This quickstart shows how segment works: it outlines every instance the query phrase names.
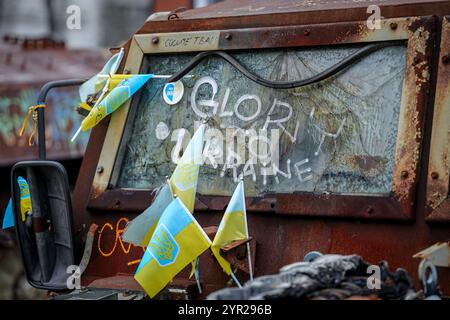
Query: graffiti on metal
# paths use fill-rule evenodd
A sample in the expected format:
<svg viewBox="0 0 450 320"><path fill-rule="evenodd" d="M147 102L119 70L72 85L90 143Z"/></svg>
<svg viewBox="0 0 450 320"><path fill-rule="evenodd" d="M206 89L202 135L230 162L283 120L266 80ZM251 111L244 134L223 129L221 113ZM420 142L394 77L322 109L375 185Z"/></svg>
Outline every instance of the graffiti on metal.
<svg viewBox="0 0 450 320"><path fill-rule="evenodd" d="M135 35L136 40L144 51L148 52L152 51L165 52L188 51L211 50L218 49L220 31L204 31L202 32L194 32L172 33L153 34L151 36L152 42L147 41L149 37L146 35Z"/></svg>
<svg viewBox="0 0 450 320"><path fill-rule="evenodd" d="M161 92L164 82L156 79L148 83L142 95L133 123L128 126L131 132L122 164L118 182L120 188L155 188L172 171L195 129L204 118L209 120L204 154L205 165L201 168L199 193L207 195L229 195L240 176L246 178L248 194L255 195L278 192L289 193L294 191L329 192L348 194L388 194L391 190L393 167L405 64L406 47L389 47L375 52L344 71L321 83L299 88L279 90L261 86L244 77L224 61L217 58L210 58L193 69L193 78L184 78L185 93L180 103L170 106L164 103ZM267 79L282 81L305 79L340 61L356 50L358 45L333 48L252 51L235 54L236 58L254 72ZM167 74L175 73L193 57L189 54L149 56L149 72Z"/></svg>
<svg viewBox="0 0 450 320"><path fill-rule="evenodd" d="M121 254L127 256L130 252L132 248L137 247L129 243L124 243L121 237L126 225L129 221L126 217L122 217L116 222L115 226L108 222L107 222L101 226L97 240L97 246L98 252L101 256L106 258L112 256L116 254ZM133 259L127 262L127 266L131 266L139 263L141 259ZM147 248L141 247L144 253Z"/></svg>

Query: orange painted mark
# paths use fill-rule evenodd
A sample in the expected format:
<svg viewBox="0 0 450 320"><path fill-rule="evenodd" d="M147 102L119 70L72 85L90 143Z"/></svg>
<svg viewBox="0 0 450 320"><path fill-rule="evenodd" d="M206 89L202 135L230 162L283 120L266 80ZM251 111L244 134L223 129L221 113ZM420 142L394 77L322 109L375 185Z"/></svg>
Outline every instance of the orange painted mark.
<svg viewBox="0 0 450 320"><path fill-rule="evenodd" d="M131 243L125 244L124 243L121 237L123 233L128 222L128 218L122 217L116 223L115 227L110 223L105 223L100 229L97 243L97 247L100 254L104 257L108 257L114 254L118 248L122 253L126 255L130 252L132 244ZM105 251L103 245L104 240L102 240L105 232L114 232L114 243L111 249ZM128 266L136 264L140 262L140 259L134 260L127 263ZM145 253L146 248L140 247Z"/></svg>
<svg viewBox="0 0 450 320"><path fill-rule="evenodd" d="M127 263L128 266L135 265L135 264L139 264L141 261L141 259L136 259L138 260L134 260Z"/></svg>

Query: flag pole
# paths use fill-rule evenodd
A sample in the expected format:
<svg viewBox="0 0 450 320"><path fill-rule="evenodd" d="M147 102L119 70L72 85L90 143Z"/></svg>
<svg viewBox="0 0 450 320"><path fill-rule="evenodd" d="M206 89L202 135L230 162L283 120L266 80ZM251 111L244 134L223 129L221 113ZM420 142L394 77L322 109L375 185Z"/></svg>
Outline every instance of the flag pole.
<svg viewBox="0 0 450 320"><path fill-rule="evenodd" d="M247 249L247 253L249 269L250 280L253 281L253 275L252 260L251 256L250 245L248 241L246 244ZM247 222L247 218L246 209L245 212L245 222L246 226L247 240L249 237L248 226ZM240 176L240 180L243 184L244 179L243 175ZM243 191L243 202L245 205L245 196Z"/></svg>
<svg viewBox="0 0 450 320"><path fill-rule="evenodd" d="M194 274L197 285L199 292L199 294L202 294L202 290L200 280L199 260L199 257L197 257L194 269Z"/></svg>
<svg viewBox="0 0 450 320"><path fill-rule="evenodd" d="M253 281L253 277L252 262L250 249L250 245L248 241L246 244L247 246L248 260L249 268L250 280Z"/></svg>
<svg viewBox="0 0 450 320"><path fill-rule="evenodd" d="M171 191L172 196L174 196L174 194L170 183L170 179L169 176L165 176L166 182L168 185L170 193Z"/></svg>
<svg viewBox="0 0 450 320"><path fill-rule="evenodd" d="M106 82L99 97L92 108L91 111L94 110L102 99L106 92L108 92L108 88L110 81L111 77L108 77ZM74 135L71 140L73 143L81 131L81 125Z"/></svg>
<svg viewBox="0 0 450 320"><path fill-rule="evenodd" d="M234 274L232 270L231 272L231 276L232 278L239 288L242 288L242 286Z"/></svg>
<svg viewBox="0 0 450 320"><path fill-rule="evenodd" d="M153 78L167 79L172 77L174 75L155 75L154 73ZM196 76L194 75L187 75L183 76L183 78L193 78Z"/></svg>

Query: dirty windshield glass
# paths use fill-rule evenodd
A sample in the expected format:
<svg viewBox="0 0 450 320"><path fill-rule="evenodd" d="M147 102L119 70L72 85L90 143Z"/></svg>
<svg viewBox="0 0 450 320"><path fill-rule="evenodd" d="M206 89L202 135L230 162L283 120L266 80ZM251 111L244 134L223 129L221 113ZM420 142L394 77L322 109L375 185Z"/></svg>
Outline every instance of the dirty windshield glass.
<svg viewBox="0 0 450 320"><path fill-rule="evenodd" d="M169 106L163 99L164 79L151 79L142 90L134 115L128 122L129 138L122 142L125 146L124 156L119 161L117 187L151 189L159 186L173 171L184 148L203 118L209 119L205 138L204 163L200 170L198 193L205 195L230 195L240 176L244 177L248 195L263 195L267 193L320 192L381 195L391 192L392 175L406 54L406 47L396 46L381 49L360 60L331 78L316 84L294 89L274 89L262 86L250 80L219 57L211 57L204 60L183 78L184 92L180 102ZM284 81L306 79L337 63L361 47L352 45L348 46L271 50L260 50L232 53L246 68L266 79ZM194 54L147 55L148 69L143 72L164 75L174 74L190 61Z"/></svg>

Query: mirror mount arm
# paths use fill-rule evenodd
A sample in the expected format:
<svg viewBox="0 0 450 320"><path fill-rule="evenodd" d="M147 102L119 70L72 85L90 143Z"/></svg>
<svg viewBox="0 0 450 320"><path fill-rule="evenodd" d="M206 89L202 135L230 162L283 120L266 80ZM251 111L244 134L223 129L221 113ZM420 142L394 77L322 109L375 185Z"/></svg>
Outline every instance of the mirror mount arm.
<svg viewBox="0 0 450 320"><path fill-rule="evenodd" d="M37 104L41 104L45 105L45 101L49 91L54 88L57 88L73 86L78 86L82 84L87 80L83 79L68 79L66 80L58 80L49 82L43 85L39 93ZM40 108L37 110L38 114L38 138L39 156L39 160L46 160L46 153L45 130L45 108Z"/></svg>

